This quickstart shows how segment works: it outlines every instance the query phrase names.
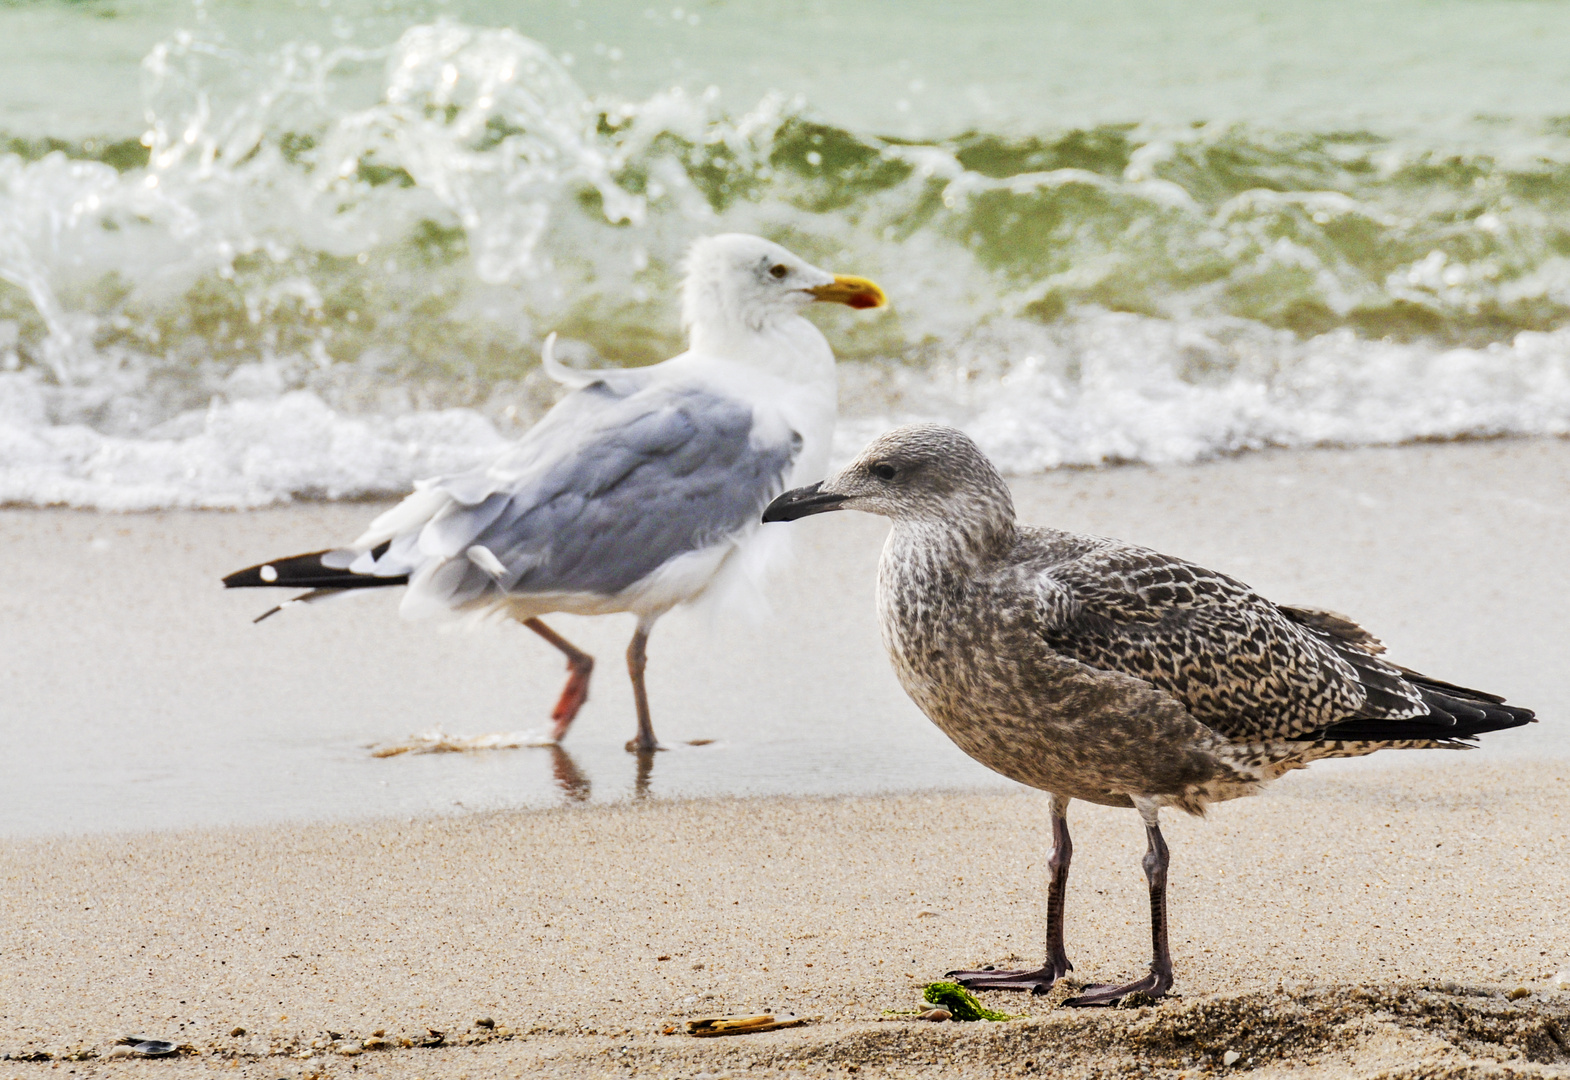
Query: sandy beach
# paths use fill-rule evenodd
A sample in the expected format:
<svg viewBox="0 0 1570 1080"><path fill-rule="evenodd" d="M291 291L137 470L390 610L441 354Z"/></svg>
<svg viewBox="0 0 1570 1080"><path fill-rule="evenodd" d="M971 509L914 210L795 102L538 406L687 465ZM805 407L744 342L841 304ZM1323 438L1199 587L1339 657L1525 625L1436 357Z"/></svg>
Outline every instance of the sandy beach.
<svg viewBox="0 0 1570 1080"><path fill-rule="evenodd" d="M1570 1080L1570 3L1401 0L784 4L623 0L0 0L0 1080L273 1080L785 1077L1394 1080ZM887 519L841 512L762 526L794 550L759 597L712 597L653 626L642 693L643 629L632 614L544 619L595 661L587 701L561 741L551 734L570 654L518 622L399 618L404 588L357 588L257 620L295 591L221 584L324 583L304 555L349 545L420 482L465 504L416 545L471 562L419 565L401 527L376 558L384 581L412 575L432 610L491 581L513 593L675 596L775 488L813 482L897 424L958 427L1008 477L1021 520L1141 544L1225 574L1280 605L1344 613L1404 668L1533 710L1539 722L1485 734L1478 747L1324 761L1198 819L1165 812L1174 993L1102 1011L1063 1006L1078 986L1141 978L1152 943L1138 815L1074 803L1066 927L1073 977L1039 998L987 992L998 1022L921 1022L922 988L958 968L1038 966L1044 956L1050 801L967 758L902 691L881 644L874 590ZM1311 686L1259 628L1222 639L1198 616L1166 658L1104 631L1092 610L1073 630L1244 710L1209 660L1230 640L1272 693ZM716 1014L790 1016L793 1027L700 1039L685 1025ZM920 583L905 593L961 636L996 615L929 604ZM971 668L941 632L906 655ZM945 676L962 713L998 680ZM1189 587L1153 570L1152 602Z"/></svg>
<svg viewBox="0 0 1570 1080"><path fill-rule="evenodd" d="M1570 840L1564 765L1490 764L1447 755L1426 768L1286 780L1266 797L1220 807L1209 820L1171 819L1173 926L1179 997L1152 1009L1054 1012L1047 999L989 993L990 1006L1029 1015L1012 1023L930 1024L887 1013L916 1007L919 986L953 966L1034 961L1040 949L1046 798L1030 794L701 801L344 825L296 826L6 844L0 857L0 1078L106 1074L425 1077L785 1075L1202 1075L1221 1071L1227 1049L1242 1055L1232 1070L1300 1076L1562 1076L1570 1074L1570 992L1552 990L1551 976L1569 965L1570 898L1562 854ZM1071 957L1084 977L1127 977L1141 969L1147 938L1138 821L1123 811L1078 808L1068 930ZM766 1010L822 1017L804 1028L708 1041L678 1033L686 1016ZM79 1058L134 1032L191 1046L178 1061L140 1063ZM373 1038L391 1045L353 1055Z"/></svg>
<svg viewBox="0 0 1570 1080"><path fill-rule="evenodd" d="M1041 949L1046 800L976 770L905 702L878 649L870 593L882 522L846 513L801 524L798 563L762 623L680 618L660 627L652 679L662 737L718 739L659 756L641 790L621 743L631 731L619 620L563 620L562 628L608 660L568 748L583 786L575 800L543 749L373 759L364 746L439 722L471 733L527 726L559 688L557 659L502 628L456 635L395 621L389 596L250 626L257 597L222 593L216 577L246 562L353 533L375 505L308 505L250 514L1 512L0 617L6 738L0 889L0 1079L158 1070L163 1075L470 1077L558 1075L1058 1075L1529 1076L1570 1076L1570 996L1552 983L1570 964L1566 703L1561 654L1570 581L1561 541L1570 504L1570 443L1531 440L1244 457L1192 468L1068 471L1014 481L1022 518L1131 538L1230 571L1274 598L1349 611L1387 641L1399 662L1531 704L1544 721L1471 753L1390 754L1288 777L1264 797L1218 807L1206 822L1169 816L1177 997L1154 1008L1085 1013L999 993L988 1004L1028 1017L1005 1024L925 1024L893 1014L916 1007L919 986L954 966L1035 961ZM1068 937L1077 975L1108 980L1142 971L1147 936L1140 831L1132 814L1076 805ZM707 1041L679 1033L685 1017L768 1009L821 1018L802 1028ZM191 1047L172 1061L108 1060L116 1039L136 1032Z"/></svg>

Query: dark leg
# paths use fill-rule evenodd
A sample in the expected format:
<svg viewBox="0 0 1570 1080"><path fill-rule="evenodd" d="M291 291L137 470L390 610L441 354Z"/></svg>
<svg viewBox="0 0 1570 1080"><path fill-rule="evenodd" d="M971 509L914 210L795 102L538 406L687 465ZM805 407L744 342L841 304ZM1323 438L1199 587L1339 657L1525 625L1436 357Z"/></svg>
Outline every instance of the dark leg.
<svg viewBox="0 0 1570 1080"><path fill-rule="evenodd" d="M646 648L650 627L640 622L627 650L627 664L633 686L638 724L637 736L626 744L627 751L643 754L662 749L656 740L652 725L644 680L644 675L647 663Z"/></svg>
<svg viewBox="0 0 1570 1080"><path fill-rule="evenodd" d="M1050 873L1047 903L1047 937L1046 962L1041 968L1033 970L970 970L949 972L946 976L971 989L1027 990L1043 995L1072 968L1064 947L1064 919L1066 888L1072 851L1072 844L1066 820L1069 799L1052 796L1053 848L1047 864Z"/></svg>
<svg viewBox="0 0 1570 1080"><path fill-rule="evenodd" d="M1155 812L1146 815L1148 849L1142 863L1149 883L1151 912L1153 957L1148 976L1121 986L1095 985L1064 1004L1074 1006L1104 1006L1116 1004L1121 998L1139 991L1153 999L1163 996L1173 983L1173 970L1168 941L1166 889L1169 860L1168 850L1155 819Z"/></svg>
<svg viewBox="0 0 1570 1080"><path fill-rule="evenodd" d="M538 618L524 619L524 625L539 635L563 653L567 659L569 678L552 713L554 723L552 738L558 741L562 739L582 706L587 701L590 677L594 664L593 657L582 651L552 630Z"/></svg>

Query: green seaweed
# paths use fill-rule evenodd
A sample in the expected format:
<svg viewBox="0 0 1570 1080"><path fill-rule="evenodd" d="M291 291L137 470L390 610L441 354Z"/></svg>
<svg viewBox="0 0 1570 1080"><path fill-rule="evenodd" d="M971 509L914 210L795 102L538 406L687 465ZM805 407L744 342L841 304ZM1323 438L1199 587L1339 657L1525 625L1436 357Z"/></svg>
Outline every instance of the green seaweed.
<svg viewBox="0 0 1570 1080"><path fill-rule="evenodd" d="M923 997L929 1004L947 1010L954 1021L1008 1021L1019 1017L985 1008L973 994L959 984L951 981L935 981L924 986Z"/></svg>

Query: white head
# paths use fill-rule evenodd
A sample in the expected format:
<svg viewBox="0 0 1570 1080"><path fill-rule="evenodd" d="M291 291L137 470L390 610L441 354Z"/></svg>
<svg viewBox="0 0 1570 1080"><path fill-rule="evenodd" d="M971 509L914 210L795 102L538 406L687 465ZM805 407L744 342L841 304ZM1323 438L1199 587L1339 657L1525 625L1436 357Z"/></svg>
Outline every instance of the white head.
<svg viewBox="0 0 1570 1080"><path fill-rule="evenodd" d="M812 265L781 246L759 237L743 234L724 234L695 240L686 259L682 310L683 326L695 340L711 331L721 334L737 330L760 331L815 301L841 302L856 308L880 307L887 301L877 285L863 278L837 276Z"/></svg>

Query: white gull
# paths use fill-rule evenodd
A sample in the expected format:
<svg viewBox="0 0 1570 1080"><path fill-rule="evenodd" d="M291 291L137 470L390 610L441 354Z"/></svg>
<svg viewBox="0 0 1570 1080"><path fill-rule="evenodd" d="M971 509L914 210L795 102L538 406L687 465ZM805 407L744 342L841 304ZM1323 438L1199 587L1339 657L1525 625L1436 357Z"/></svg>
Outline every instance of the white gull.
<svg viewBox="0 0 1570 1080"><path fill-rule="evenodd" d="M629 750L657 750L644 684L647 639L655 621L673 607L698 599L727 572L745 573L749 557L769 554L759 535L761 510L781 491L821 477L827 469L837 409L835 359L822 333L800 313L812 301L833 301L859 308L882 307L886 298L872 281L824 272L771 241L729 233L695 241L686 264L682 310L690 348L670 360L641 369L577 371L555 362L548 342L543 362L551 376L574 390L489 466L425 481L348 546L268 561L227 576L225 586L308 589L298 600L314 600L354 589L408 585L399 610L408 619L455 611L495 612L519 620L565 654L570 675L553 713L555 740L563 737L586 699L594 659L550 629L539 617L557 611L589 616L626 611L638 619L626 656L635 694L638 730Z"/></svg>

